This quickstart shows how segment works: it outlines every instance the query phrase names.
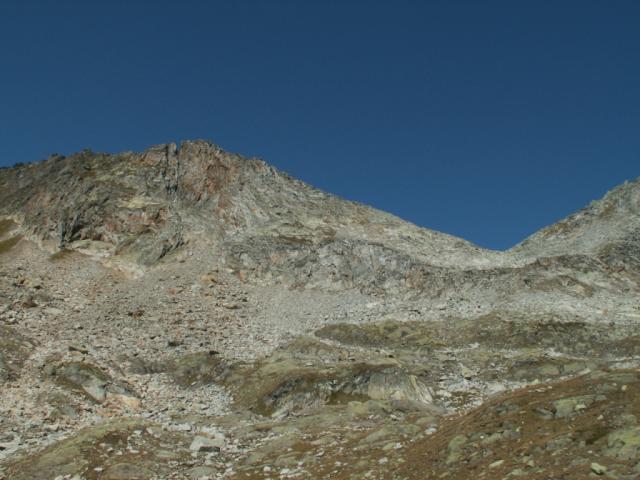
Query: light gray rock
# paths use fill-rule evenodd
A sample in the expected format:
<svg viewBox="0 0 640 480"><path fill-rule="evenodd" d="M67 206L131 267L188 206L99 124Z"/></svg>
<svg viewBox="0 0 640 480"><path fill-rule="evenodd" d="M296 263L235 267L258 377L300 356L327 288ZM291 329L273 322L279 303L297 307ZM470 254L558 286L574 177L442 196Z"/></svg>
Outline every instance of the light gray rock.
<svg viewBox="0 0 640 480"><path fill-rule="evenodd" d="M607 471L608 470L606 466L601 465L596 462L592 462L590 466L592 472L596 474L597 475L604 475Z"/></svg>

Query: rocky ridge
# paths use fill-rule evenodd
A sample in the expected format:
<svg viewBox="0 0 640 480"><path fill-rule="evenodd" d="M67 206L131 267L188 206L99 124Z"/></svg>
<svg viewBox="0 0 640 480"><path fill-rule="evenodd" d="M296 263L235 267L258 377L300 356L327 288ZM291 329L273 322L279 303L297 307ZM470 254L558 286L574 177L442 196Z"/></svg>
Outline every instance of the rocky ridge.
<svg viewBox="0 0 640 480"><path fill-rule="evenodd" d="M87 151L68 157L54 156L43 162L0 170L0 412L0 477L73 479L230 478L407 478L468 478L470 472L488 478L584 478L589 477L636 478L640 470L637 390L640 347L640 180L624 184L581 211L541 231L507 252L488 251L458 238L414 226L391 215L323 193L259 161L228 153L208 142L160 145L142 153L98 154Z"/></svg>

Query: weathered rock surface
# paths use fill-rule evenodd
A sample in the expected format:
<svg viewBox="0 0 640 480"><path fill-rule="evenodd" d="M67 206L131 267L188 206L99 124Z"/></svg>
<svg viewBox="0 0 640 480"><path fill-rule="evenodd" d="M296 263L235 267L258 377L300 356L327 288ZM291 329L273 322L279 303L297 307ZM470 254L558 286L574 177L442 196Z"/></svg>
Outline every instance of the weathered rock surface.
<svg viewBox="0 0 640 480"><path fill-rule="evenodd" d="M585 209L541 231L507 252L487 251L458 238L417 227L388 214L320 192L258 160L231 154L207 142L160 145L142 153L98 154L87 151L68 157L55 156L45 161L0 171L0 478L94 479L399 478L637 478L640 472L640 180L621 185Z"/></svg>

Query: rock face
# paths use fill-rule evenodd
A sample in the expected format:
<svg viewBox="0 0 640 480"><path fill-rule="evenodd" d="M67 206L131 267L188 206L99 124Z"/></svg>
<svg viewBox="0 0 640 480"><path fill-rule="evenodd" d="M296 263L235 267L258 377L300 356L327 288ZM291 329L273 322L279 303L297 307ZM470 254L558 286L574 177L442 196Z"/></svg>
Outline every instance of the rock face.
<svg viewBox="0 0 640 480"><path fill-rule="evenodd" d="M640 180L621 185L576 214L546 228L506 252L489 251L452 236L417 227L391 215L318 191L259 160L228 153L213 144L200 141L156 146L142 153L102 154L85 151L68 157L54 156L42 162L0 170L0 433L0 477L14 479L239 478L470 478L636 478L640 473L638 421L640 414Z"/></svg>

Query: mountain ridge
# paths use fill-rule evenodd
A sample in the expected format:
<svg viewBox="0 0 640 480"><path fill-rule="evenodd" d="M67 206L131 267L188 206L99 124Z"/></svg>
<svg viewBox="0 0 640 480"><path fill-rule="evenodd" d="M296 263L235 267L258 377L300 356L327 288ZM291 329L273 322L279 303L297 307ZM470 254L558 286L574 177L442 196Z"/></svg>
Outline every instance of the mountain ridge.
<svg viewBox="0 0 640 480"><path fill-rule="evenodd" d="M291 180L311 188L323 194L339 200L383 212L418 228L464 241L484 251L497 252L522 251L524 246L532 243L535 238L541 237L543 232L552 229L556 224L565 223L574 217L590 210L593 206L606 201L617 192L623 190L627 184L632 187L640 182L640 177L634 180L628 180L608 191L602 199L593 201L588 205L579 210L560 219L552 224L543 227L511 247L503 250L496 250L479 246L468 240L445 232L437 231L426 226L421 226L397 216L367 205L356 200L348 200L329 192L324 191L295 178L287 173L277 169L258 157L245 157L241 155L227 152L218 145L205 140L186 140L180 143L189 146L205 145L217 152L232 156L243 161L267 167ZM116 153L96 152L89 149L85 149L67 156L52 153L48 159L29 163L22 163L18 165L2 167L0 170L11 170L15 168L37 168L46 162L68 159L74 159L91 156L96 156L100 158L130 158L147 155L152 156L161 152L172 151L172 155L176 154L180 149L177 143L156 144L140 152L136 152L128 150ZM636 213L638 208L636 199L635 204ZM171 185L166 188L173 188Z"/></svg>

